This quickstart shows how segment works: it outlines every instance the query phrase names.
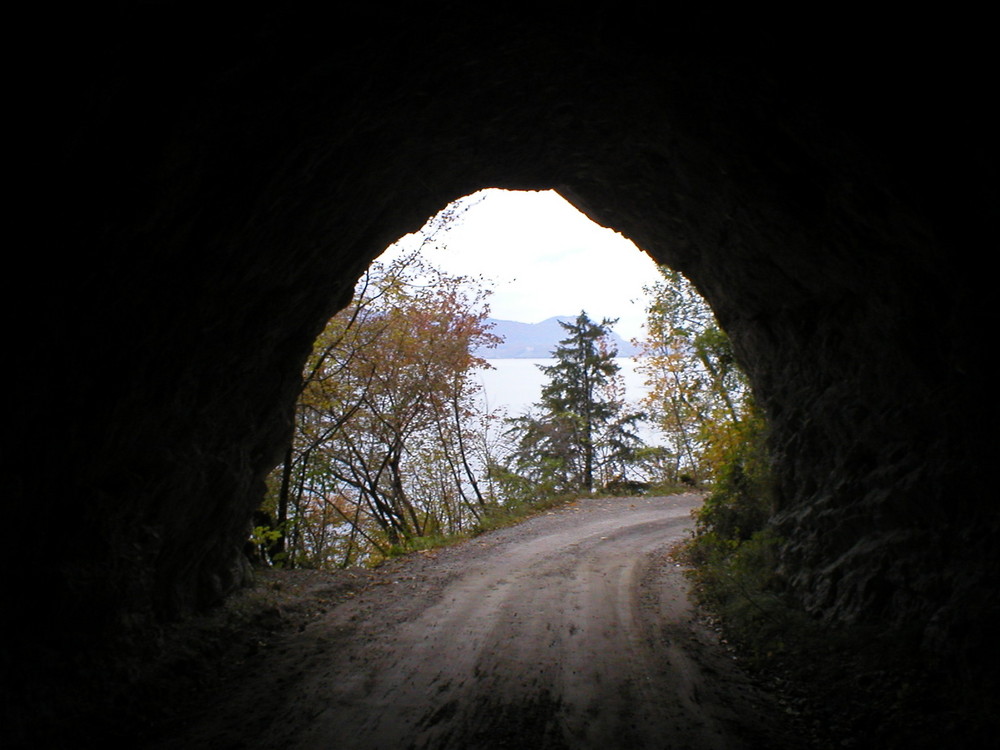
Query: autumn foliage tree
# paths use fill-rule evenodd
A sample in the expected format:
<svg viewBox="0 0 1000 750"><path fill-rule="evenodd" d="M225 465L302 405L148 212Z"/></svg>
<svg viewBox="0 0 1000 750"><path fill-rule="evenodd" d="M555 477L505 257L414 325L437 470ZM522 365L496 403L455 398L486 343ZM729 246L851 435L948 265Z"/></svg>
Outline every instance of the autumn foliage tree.
<svg viewBox="0 0 1000 750"><path fill-rule="evenodd" d="M359 283L352 303L332 319L319 337L303 376L303 388L297 409L294 439L283 466L272 477L271 505L284 540L275 558L283 565L319 567L345 566L387 553L418 537L460 531L480 518L487 503L479 474L486 461L475 453L479 447L476 369L490 366L471 352L496 344L487 322L486 290L463 277L451 277L425 263L418 253L409 253L387 264L375 263Z"/></svg>
<svg viewBox="0 0 1000 750"><path fill-rule="evenodd" d="M744 422L753 418L750 394L744 374L737 365L729 339L718 325L711 310L692 285L677 271L661 266L661 279L646 290L652 300L647 309L646 338L640 342L642 354L637 361L637 371L644 375L648 391L643 404L666 443L667 460L663 466L668 481L686 477L702 480L711 478L743 430Z"/></svg>

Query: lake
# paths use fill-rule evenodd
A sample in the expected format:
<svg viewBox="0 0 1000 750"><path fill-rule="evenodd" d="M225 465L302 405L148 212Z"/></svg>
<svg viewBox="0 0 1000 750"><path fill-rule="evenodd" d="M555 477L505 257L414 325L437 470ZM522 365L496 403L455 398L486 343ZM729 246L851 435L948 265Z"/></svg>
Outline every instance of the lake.
<svg viewBox="0 0 1000 750"><path fill-rule="evenodd" d="M484 388L486 407L491 410L503 407L511 417L518 416L540 400L542 386L547 382L547 377L538 369L539 365L552 366L556 359L495 359L488 361L494 369L478 371L477 375ZM644 384L644 376L635 371L635 362L630 358L615 358L625 383L626 399L637 409L638 403L648 390ZM654 432L649 428L640 430L642 437L648 443L656 443Z"/></svg>

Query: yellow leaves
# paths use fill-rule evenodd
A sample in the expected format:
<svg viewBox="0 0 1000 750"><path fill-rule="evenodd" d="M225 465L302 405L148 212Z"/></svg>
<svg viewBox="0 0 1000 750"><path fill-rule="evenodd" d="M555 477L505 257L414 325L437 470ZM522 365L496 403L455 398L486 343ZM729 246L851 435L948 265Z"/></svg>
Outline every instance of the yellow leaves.
<svg viewBox="0 0 1000 750"><path fill-rule="evenodd" d="M318 560L334 554L343 560L360 559L377 551L381 554L417 533L466 524L469 472L463 469L469 422L477 417L472 400L471 369L487 364L470 353L494 340L486 321L486 290L471 288L465 279L447 276L412 254L387 264L374 264L357 286L354 300L321 331L303 374L303 389L298 404L291 464L294 469L292 512L299 531L296 554L308 554Z"/></svg>

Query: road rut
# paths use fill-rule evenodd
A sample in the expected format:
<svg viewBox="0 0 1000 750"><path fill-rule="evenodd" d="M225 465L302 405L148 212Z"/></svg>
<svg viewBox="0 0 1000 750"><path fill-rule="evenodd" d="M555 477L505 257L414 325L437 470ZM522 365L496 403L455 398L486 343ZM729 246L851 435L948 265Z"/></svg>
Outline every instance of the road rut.
<svg viewBox="0 0 1000 750"><path fill-rule="evenodd" d="M747 679L688 602L686 579L667 551L691 529L690 512L701 500L693 494L667 497L587 499L447 549L408 557L387 566L358 594L338 602L262 654L240 680L211 698L152 747L163 750L178 748L342 748L346 750L470 748L663 748L722 749L791 747L779 709Z"/></svg>

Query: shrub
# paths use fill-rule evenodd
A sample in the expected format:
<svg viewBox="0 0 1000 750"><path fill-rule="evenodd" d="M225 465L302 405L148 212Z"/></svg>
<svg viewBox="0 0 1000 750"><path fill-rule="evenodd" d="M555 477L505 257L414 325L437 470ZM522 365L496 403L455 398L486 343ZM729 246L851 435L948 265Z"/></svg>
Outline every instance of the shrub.
<svg viewBox="0 0 1000 750"><path fill-rule="evenodd" d="M712 533L722 540L747 541L757 532L764 528L773 510L770 470L764 421L756 412L752 411L743 421L715 427L706 437L709 447L706 456L713 468L715 479L712 491L695 517L698 534Z"/></svg>

